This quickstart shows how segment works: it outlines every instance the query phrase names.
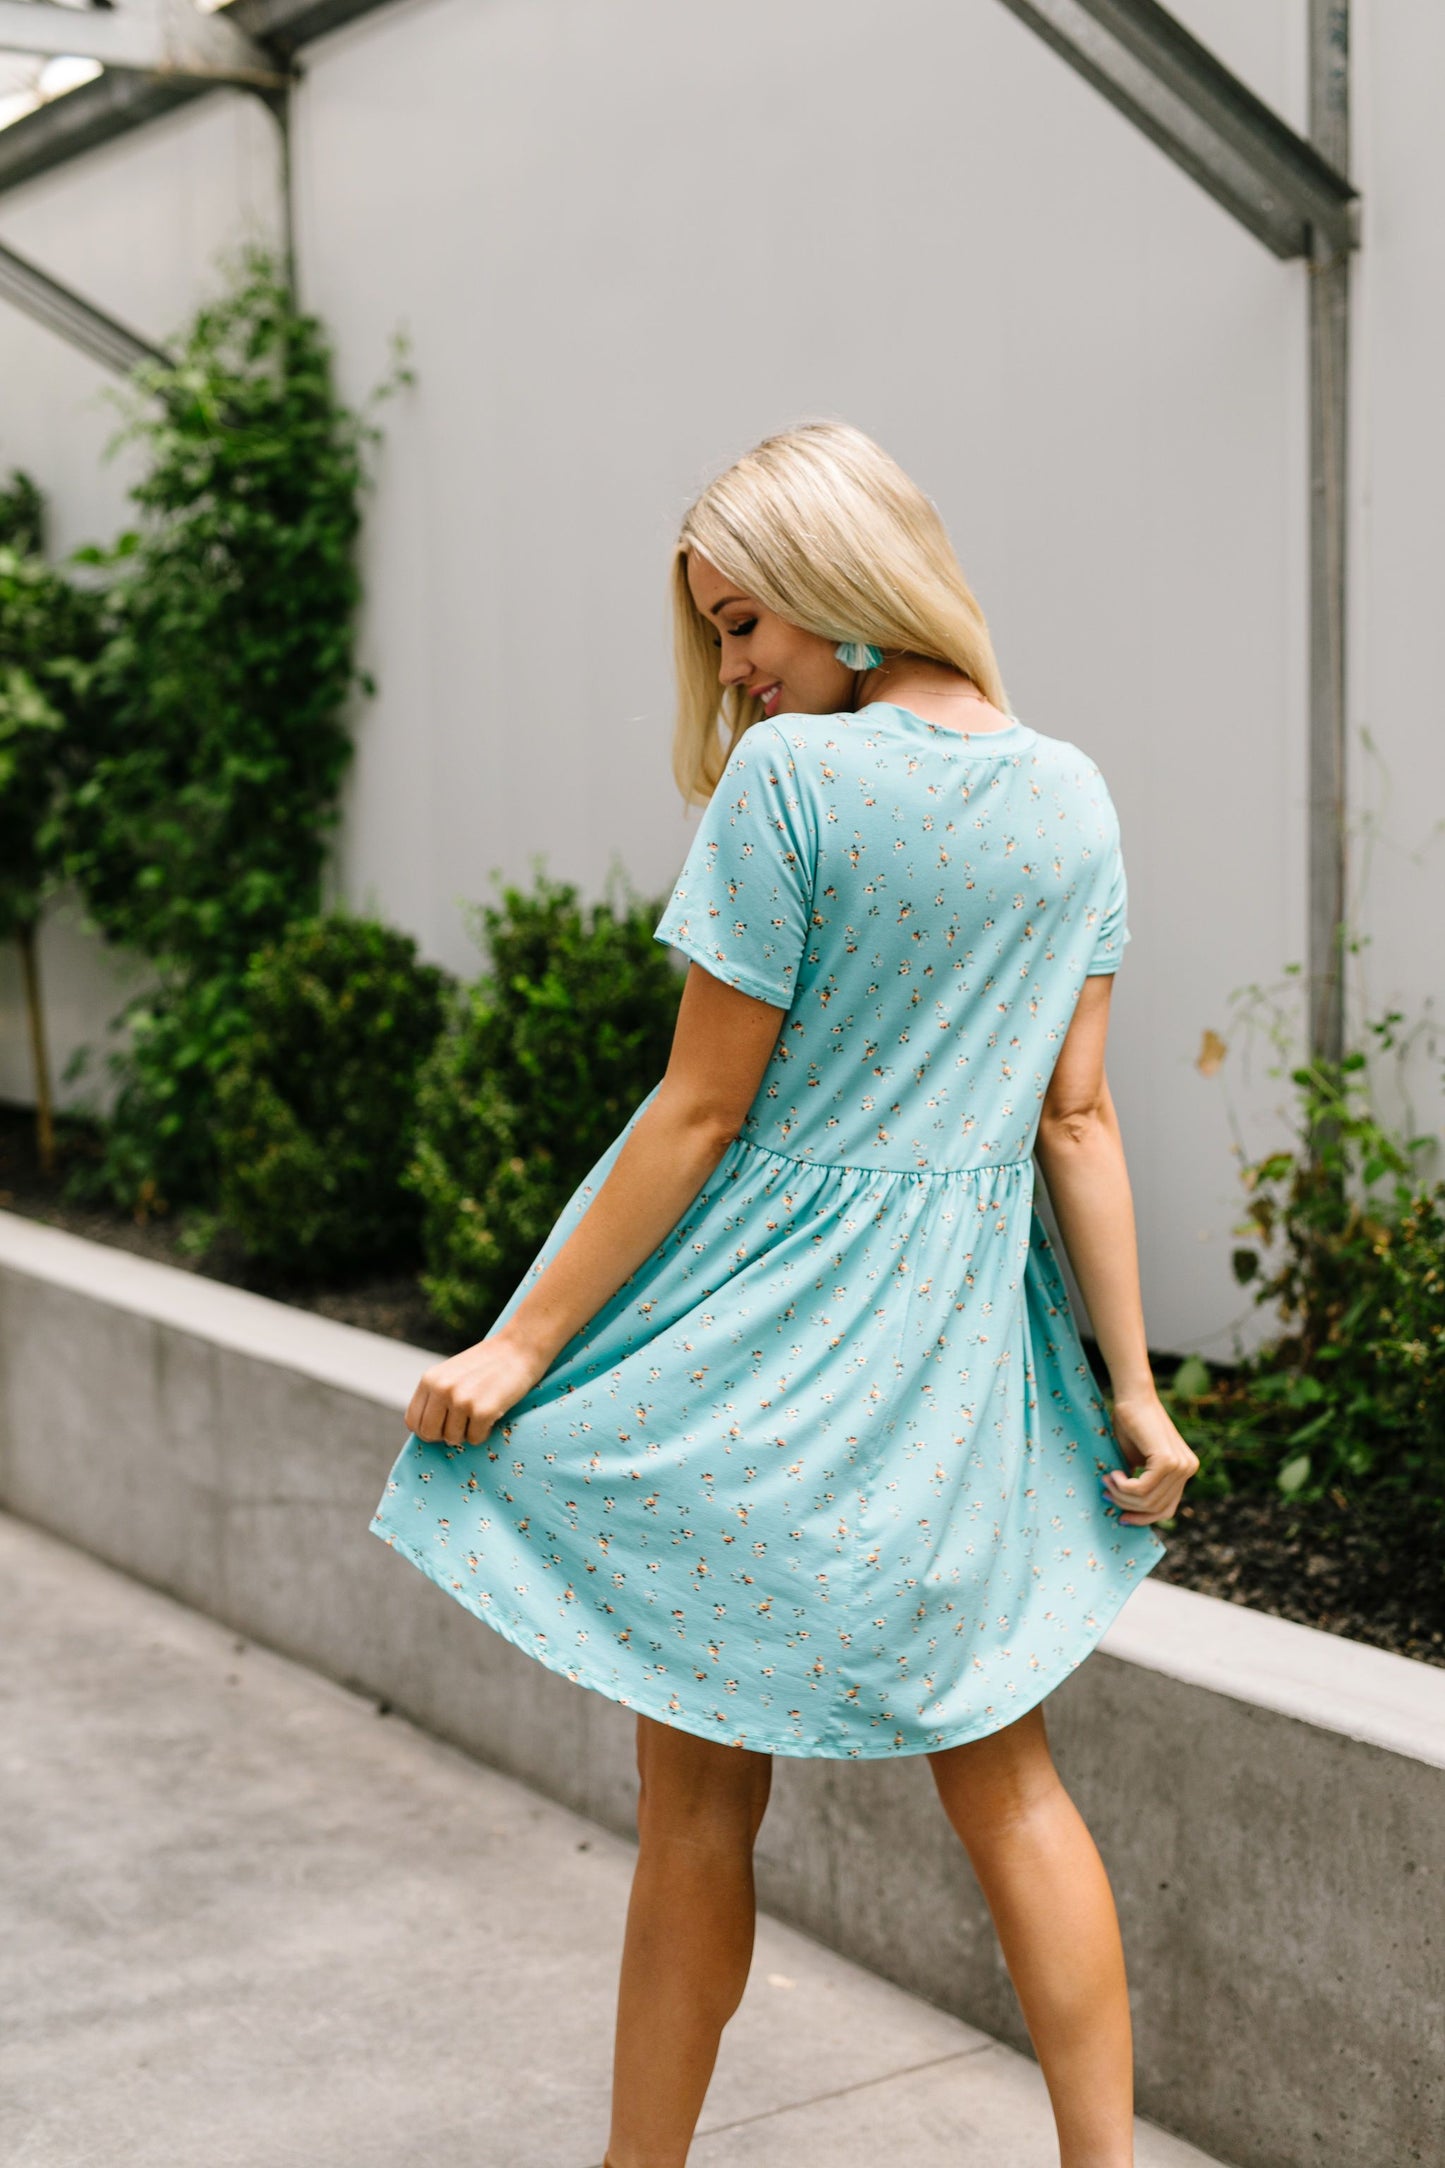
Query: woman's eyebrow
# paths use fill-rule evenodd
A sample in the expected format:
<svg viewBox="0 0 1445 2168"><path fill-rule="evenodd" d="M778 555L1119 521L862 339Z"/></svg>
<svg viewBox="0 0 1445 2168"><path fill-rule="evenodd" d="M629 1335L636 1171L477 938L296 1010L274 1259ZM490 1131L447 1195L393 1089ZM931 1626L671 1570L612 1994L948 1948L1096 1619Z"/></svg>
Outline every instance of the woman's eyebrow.
<svg viewBox="0 0 1445 2168"><path fill-rule="evenodd" d="M722 598L710 607L709 614L715 615L718 611L732 603L748 603L746 597L736 595Z"/></svg>

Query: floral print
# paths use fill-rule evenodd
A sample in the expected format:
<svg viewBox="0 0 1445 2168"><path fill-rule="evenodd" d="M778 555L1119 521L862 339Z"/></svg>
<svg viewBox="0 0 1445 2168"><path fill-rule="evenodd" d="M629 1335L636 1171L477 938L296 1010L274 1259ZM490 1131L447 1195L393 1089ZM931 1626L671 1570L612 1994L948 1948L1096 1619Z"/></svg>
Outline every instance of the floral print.
<svg viewBox="0 0 1445 2168"><path fill-rule="evenodd" d="M1166 1546L1150 1524L1124 1525L1099 1478L1124 1462L1077 1333L1060 1269L1034 1202L1033 1144L1048 1083L1086 975L1116 969L1130 936L1118 820L1100 769L1079 748L1023 725L965 735L879 702L853 714L776 716L744 731L704 812L655 936L786 1016L745 1123L678 1224L479 1446L447 1447L407 1438L370 1528L505 1638L578 1683L679 1728L759 1751L848 1759L926 1752L990 1733L1041 1701L1088 1653ZM502 1326L588 1208L656 1086L576 1189L492 1330Z"/></svg>

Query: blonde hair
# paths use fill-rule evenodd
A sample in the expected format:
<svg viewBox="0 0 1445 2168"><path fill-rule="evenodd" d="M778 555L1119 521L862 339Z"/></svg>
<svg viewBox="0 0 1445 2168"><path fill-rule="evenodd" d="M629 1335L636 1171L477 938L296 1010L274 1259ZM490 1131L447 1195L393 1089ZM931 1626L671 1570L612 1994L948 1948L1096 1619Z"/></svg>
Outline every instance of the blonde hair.
<svg viewBox="0 0 1445 2168"><path fill-rule="evenodd" d="M935 506L880 446L849 423L817 419L764 439L704 488L683 517L672 568L673 627L678 706L673 749L673 771L686 802L709 798L742 732L763 715L761 703L737 687L719 687L715 627L698 611L687 581L687 557L693 547L749 596L792 624L835 643L849 638L951 666L966 675L990 703L1007 712L1008 702L983 613L966 581Z"/></svg>

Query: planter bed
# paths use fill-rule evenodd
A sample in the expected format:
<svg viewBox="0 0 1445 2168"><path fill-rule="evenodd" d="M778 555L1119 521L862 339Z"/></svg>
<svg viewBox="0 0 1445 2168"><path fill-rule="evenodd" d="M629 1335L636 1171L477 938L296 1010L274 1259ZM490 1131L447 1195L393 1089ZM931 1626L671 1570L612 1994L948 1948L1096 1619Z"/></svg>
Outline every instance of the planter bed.
<svg viewBox="0 0 1445 2168"><path fill-rule="evenodd" d="M1442 1532L1367 1500L1352 1514L1327 1501L1305 1506L1264 1490L1223 1499L1189 1496L1174 1523L1162 1530L1170 1551L1150 1577L1425 1662L1445 1666L1445 1583L1439 1566ZM115 1212L66 1202L36 1166L31 1110L0 1104L0 1207L57 1227L425 1349L452 1350L456 1338L434 1318L413 1274L374 1275L347 1285L299 1289L255 1268L223 1241L201 1263L180 1251L175 1222L165 1217L140 1224ZM1179 1357L1157 1357L1159 1376L1171 1375Z"/></svg>

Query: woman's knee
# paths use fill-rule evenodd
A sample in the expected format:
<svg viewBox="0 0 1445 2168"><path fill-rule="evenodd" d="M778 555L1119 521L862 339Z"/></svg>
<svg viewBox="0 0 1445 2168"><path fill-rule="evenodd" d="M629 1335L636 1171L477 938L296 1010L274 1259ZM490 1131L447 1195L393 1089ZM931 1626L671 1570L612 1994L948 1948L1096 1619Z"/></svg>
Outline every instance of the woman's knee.
<svg viewBox="0 0 1445 2168"><path fill-rule="evenodd" d="M771 1789L772 1756L722 1744L639 1715L637 1723L638 1821L639 1837L684 1837L694 1842L754 1843L764 1817Z"/></svg>

